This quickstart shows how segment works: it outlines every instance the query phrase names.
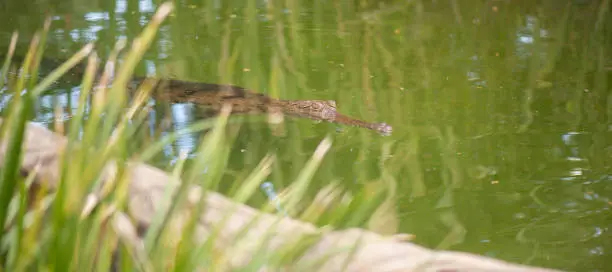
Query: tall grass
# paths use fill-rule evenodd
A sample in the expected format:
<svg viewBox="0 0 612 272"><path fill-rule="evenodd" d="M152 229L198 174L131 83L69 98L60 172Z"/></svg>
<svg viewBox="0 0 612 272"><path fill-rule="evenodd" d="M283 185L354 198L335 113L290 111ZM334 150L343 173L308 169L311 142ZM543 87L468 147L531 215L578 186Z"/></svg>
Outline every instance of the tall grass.
<svg viewBox="0 0 612 272"><path fill-rule="evenodd" d="M220 252L214 247L217 234L223 231L223 222L213 228L205 243L197 243L196 224L205 207L202 199L193 207L189 206L187 193L193 185L215 191L226 172L232 138L228 137L226 127L229 121L229 109L224 109L219 117L213 120L195 122L183 130L166 135L135 153L128 152L131 143L147 113L146 103L151 85L146 82L137 90L132 100L128 99L127 83L136 65L150 46L161 23L171 13L172 5L163 3L140 35L127 48L124 62L115 69L118 54L126 47L125 41L119 41L103 66L92 45L88 44L39 82L36 77L38 64L41 59L48 25L32 40L30 49L18 72L8 73L17 38L15 34L2 69L3 80L8 78L6 95L12 96L0 127L3 141L7 143L7 154L0 171L0 226L5 226L5 231L0 232L0 266L9 271L39 269L60 271L77 270L93 270L106 271L110 269L150 271L165 270L192 271L203 267L214 271L227 268L232 252ZM23 177L19 171L23 152L24 134L32 104L60 77L83 60L87 61L77 107L69 123L57 123L55 130L67 134L67 146L59 150L61 155L59 177L55 183L34 171ZM154 217L141 243L135 226L126 210L129 199L130 165L153 158L166 145L183 133L192 133L210 129L190 163L186 165L186 154L182 154L172 170L172 179L182 181L178 187L168 186L162 207ZM339 203L338 198L344 191L338 187L321 191L334 193L319 197L320 202L313 203L306 209L300 208L316 171L333 142L326 137L312 156L299 171L298 178L283 195L281 205L293 216L299 217L302 210L306 210L302 218L308 221L317 222L325 210ZM235 202L244 203L259 192L259 185L275 170L276 156L269 155L241 181L240 186L230 195ZM281 248L278 252L262 252L254 258L248 268L256 270L265 265L286 265L299 256L317 237L311 237ZM351 226L359 226L381 201L369 201L364 211L349 212L357 202L349 201L351 207L336 208L328 217L347 219ZM178 231L173 223L179 212L186 208L190 211L189 223ZM266 237L261 237L262 247L266 244ZM236 62L228 60L224 63L231 65ZM110 165L115 171L107 171ZM202 169L208 169L202 176ZM86 110L88 102L91 110ZM55 112L61 113L59 106Z"/></svg>
<svg viewBox="0 0 612 272"><path fill-rule="evenodd" d="M394 126L394 136L382 139L366 131L351 129L329 134L333 144L314 175L303 178L304 165L311 165L311 153L332 126L314 125L309 121L286 122L280 134L269 133L264 122L242 122L223 131L223 141L215 148L220 156L212 163L224 169L192 182L203 182L240 200L253 204L267 201L265 195L252 193L260 179L272 182L283 204L292 208L291 215L316 224L343 227L368 225L377 231L392 232L397 229L421 232L419 243L446 248L460 245L462 249L483 252L479 244L462 243L464 230L500 237L496 222L529 202L523 191L541 163L527 164L524 158L541 158L537 150L523 147L533 139L515 134L520 127L527 133L552 129L542 124L542 116L552 116L564 131L587 131L606 116L606 91L606 56L610 56L609 27L609 1L599 1L597 12L591 17L571 0L559 10L536 9L529 3L487 1L457 5L456 1L399 1L380 11L363 8L372 1L323 3L318 1L266 1L250 0L218 4L214 1L179 9L167 26L175 47L169 54L175 62L172 71L178 77L207 82L230 82L278 97L304 99L320 98L337 100L342 112L373 121L386 121ZM215 121L199 122L146 144L134 154L110 154L125 159L152 160L173 141L191 132L209 129ZM504 258L520 261L531 258L520 244L509 249L491 242L492 248L504 250ZM367 215L383 202L396 217L384 225ZM186 158L171 169L176 177L204 165ZM552 34L552 40L534 38L534 43L517 42L517 37L530 38L545 30ZM109 137L90 134L83 141L93 146L102 146ZM590 161L604 167L608 160L604 151ZM98 110L84 124L99 124L102 111ZM100 147L89 153L82 152L79 161L97 156ZM605 136L599 135L597 150L606 150ZM298 179L308 181L307 192L292 182ZM165 236L151 231L150 241L163 241ZM168 224L165 215L159 215L159 232ZM313 201L297 201L286 197L293 194ZM596 70L594 87L587 78ZM104 125L113 130L120 120ZM524 227L514 219L511 229ZM555 266L564 260L542 261ZM199 158L204 149L196 149L193 153ZM125 131L139 136L129 125ZM89 165L74 165L83 169L93 169ZM197 37L198 41L185 41L186 37ZM146 250L158 254L148 243ZM546 114L551 107L559 114ZM112 150L124 150L119 144ZM526 27L535 21L534 29ZM274 210L274 203L265 209Z"/></svg>

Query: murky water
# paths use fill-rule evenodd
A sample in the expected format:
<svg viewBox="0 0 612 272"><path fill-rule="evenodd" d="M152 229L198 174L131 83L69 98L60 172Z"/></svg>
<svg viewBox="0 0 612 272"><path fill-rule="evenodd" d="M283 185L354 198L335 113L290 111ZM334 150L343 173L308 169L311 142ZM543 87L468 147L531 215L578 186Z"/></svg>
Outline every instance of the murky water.
<svg viewBox="0 0 612 272"><path fill-rule="evenodd" d="M169 73L179 78L218 83L232 83L285 99L329 99L337 101L340 112L369 121L385 121L394 127L393 135L385 138L371 131L303 120L287 119L282 133L271 131L264 123L246 123L233 129L236 137L222 191L234 188L267 153L274 150L279 160L270 179L278 190L290 185L323 136L331 134L335 143L313 181L312 193L335 181L360 195L382 184L394 183L394 208L389 211L393 219L374 229L380 232L402 232L416 234L415 242L434 248L473 252L514 262L579 271L612 271L612 179L609 90L612 85L612 24L609 1L586 0L512 1L238 1L183 1L162 28L153 47L148 52L137 73ZM87 42L96 41L98 53L106 56L118 39L135 37L157 7L152 1L41 1L32 5L13 0L0 3L0 39L6 47L12 30L21 31L20 51L27 49L28 36L43 25L43 13L54 16L46 57L66 58ZM76 108L77 84L66 83L40 101L35 121L50 123L55 103ZM152 126L164 117L172 119L172 129L181 128L198 118L194 105L178 104L151 114ZM199 135L187 135L165 149L165 156L154 163L168 166L181 151L194 152Z"/></svg>

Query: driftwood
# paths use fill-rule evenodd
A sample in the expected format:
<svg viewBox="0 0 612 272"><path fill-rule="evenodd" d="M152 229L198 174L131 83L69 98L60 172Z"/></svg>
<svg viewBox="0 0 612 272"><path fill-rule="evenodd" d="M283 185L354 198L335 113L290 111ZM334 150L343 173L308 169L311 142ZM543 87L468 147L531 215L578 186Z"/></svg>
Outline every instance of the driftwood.
<svg viewBox="0 0 612 272"><path fill-rule="evenodd" d="M313 236L320 239L313 241L294 264L296 265L323 262L317 267L319 271L462 271L554 271L552 270L518 265L471 254L445 251L435 251L390 237L386 237L361 229L353 229L333 231L323 231L310 224L261 212L245 205L233 202L217 193L211 192L204 194L206 205L204 212L199 217L197 233L198 239L202 240L224 219L226 223L220 231L215 247L221 250L232 248L229 263L231 267L240 267L248 263L255 254L261 253L262 238L267 249L272 250L295 241L301 236ZM162 208L161 200L168 185L173 183L169 175L159 169L140 163L132 163L128 167L131 178L129 186L129 200L128 209L134 225L149 226L154 213ZM36 170L36 182L44 182L51 188L57 185L58 177L59 153L66 144L66 138L35 124L29 123L27 128L24 143L24 155L20 170L26 174ZM6 153L6 139L0 139L0 163L3 163ZM194 202L201 194L199 188L194 187L190 190L189 199ZM111 163L105 170L105 175L112 175L115 167ZM136 243L142 244L141 238L136 236ZM244 235L237 244L237 235ZM245 227L246 233L240 234ZM128 217L123 217L124 222ZM355 247L356 242L360 243Z"/></svg>

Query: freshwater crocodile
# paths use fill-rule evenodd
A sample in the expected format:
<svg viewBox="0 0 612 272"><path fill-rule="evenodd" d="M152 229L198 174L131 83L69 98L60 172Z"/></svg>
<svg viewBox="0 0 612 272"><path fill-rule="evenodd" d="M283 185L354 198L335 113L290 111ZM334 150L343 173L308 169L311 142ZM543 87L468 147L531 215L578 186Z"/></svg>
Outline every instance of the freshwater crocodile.
<svg viewBox="0 0 612 272"><path fill-rule="evenodd" d="M237 86L206 83L192 82L170 79L160 79L156 85L153 93L153 97L160 100L176 103L192 103L198 105L205 105L214 111L219 111L224 103L232 105L232 113L250 113L252 114L281 112L289 116L307 118L319 121L326 121L341 124L361 127L374 130L384 135L390 135L392 131L392 127L385 123L373 123L349 117L338 112L336 102L332 100L289 100L275 99L265 95ZM136 78L136 82L140 82L145 78Z"/></svg>
<svg viewBox="0 0 612 272"><path fill-rule="evenodd" d="M231 104L232 113L249 113L253 114L270 113L281 113L290 116L313 119L319 121L326 121L339 124L361 127L373 130L383 135L391 135L392 127L385 123L378 123L368 122L341 114L337 109L336 102L332 100L287 100L277 99L237 86L218 84L194 82L162 78L157 80L153 93L153 99L175 103L191 103L205 106L214 112L218 112L224 104ZM63 61L47 58L42 58L40 67L51 68L57 67ZM72 77L83 78L85 64L80 64L69 71ZM132 89L144 81L147 77L134 77L128 89ZM18 57L16 62L21 63Z"/></svg>

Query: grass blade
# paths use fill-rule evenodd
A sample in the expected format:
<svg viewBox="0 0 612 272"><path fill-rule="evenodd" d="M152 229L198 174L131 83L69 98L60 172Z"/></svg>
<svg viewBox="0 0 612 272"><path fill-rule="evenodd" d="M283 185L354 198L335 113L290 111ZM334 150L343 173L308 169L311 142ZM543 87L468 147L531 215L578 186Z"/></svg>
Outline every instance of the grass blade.
<svg viewBox="0 0 612 272"><path fill-rule="evenodd" d="M8 51L2 67L0 78L0 87L1 89L4 85L6 80L12 57L14 53L16 45L18 38L18 33L14 32L11 37L11 39Z"/></svg>

